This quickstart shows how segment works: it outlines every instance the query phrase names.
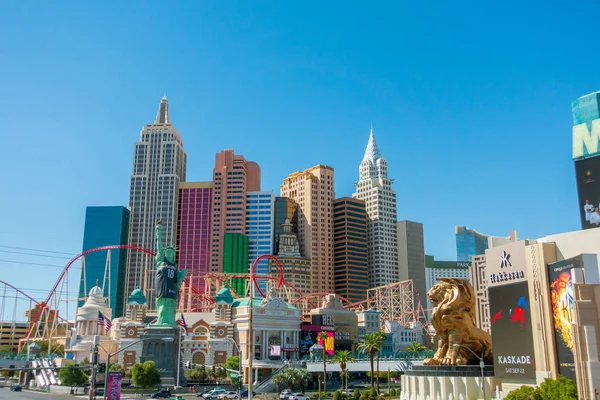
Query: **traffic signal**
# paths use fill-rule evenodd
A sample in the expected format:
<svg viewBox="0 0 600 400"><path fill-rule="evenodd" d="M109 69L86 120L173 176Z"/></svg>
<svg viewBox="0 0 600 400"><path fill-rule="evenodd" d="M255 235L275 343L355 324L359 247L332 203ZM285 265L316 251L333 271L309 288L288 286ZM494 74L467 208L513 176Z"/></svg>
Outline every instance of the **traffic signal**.
<svg viewBox="0 0 600 400"><path fill-rule="evenodd" d="M186 368L191 369L193 367L192 362L188 361L186 361L185 364Z"/></svg>
<svg viewBox="0 0 600 400"><path fill-rule="evenodd" d="M100 363L102 364L98 364L98 373L102 373L101 374L106 372L106 364L104 363Z"/></svg>

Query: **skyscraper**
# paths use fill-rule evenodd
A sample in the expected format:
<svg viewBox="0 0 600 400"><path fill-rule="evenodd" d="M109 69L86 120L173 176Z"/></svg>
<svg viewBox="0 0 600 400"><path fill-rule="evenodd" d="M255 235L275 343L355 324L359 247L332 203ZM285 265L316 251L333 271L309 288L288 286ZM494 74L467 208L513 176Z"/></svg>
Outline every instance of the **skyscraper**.
<svg viewBox="0 0 600 400"><path fill-rule="evenodd" d="M382 157L374 136L372 128L370 136L362 162L359 168L359 181L355 183L356 191L352 197L365 201L368 218L367 229L368 238L369 286L371 288L390 284L399 281L397 241L397 208L396 193L392 188L392 181L388 177L386 160Z"/></svg>
<svg viewBox="0 0 600 400"><path fill-rule="evenodd" d="M91 253L85 256L85 268L82 272L80 283L78 307L81 307L91 288L95 286L98 279L100 287L104 287L104 296L109 298L109 306L112 310L114 317L119 317L123 315L124 294L127 254L127 250L110 250L110 271L106 271L108 256L106 252L99 252ZM102 207L87 207L85 220L82 252L99 247L113 245L126 245L128 241L128 236L130 213L127 208L120 206L106 206ZM107 281L103 282L106 275Z"/></svg>
<svg viewBox="0 0 600 400"><path fill-rule="evenodd" d="M306 258L310 258L312 271L311 276L311 293L323 292L332 293L334 289L333 272L333 204L335 195L334 188L334 168L322 165L318 165L301 172L296 172L289 175L280 187L280 195L294 200L298 205L298 236L300 240L301 253Z"/></svg>
<svg viewBox="0 0 600 400"><path fill-rule="evenodd" d="M293 286L302 294L307 294L311 293L311 268L310 259L302 257L300 251L300 244L297 235L294 231L293 226L288 218L282 224L278 237L276 255L282 266L284 275L286 282ZM270 259L270 275L277 277L280 272L277 265ZM299 293L292 292L292 298L296 299L300 297Z"/></svg>
<svg viewBox="0 0 600 400"><path fill-rule="evenodd" d="M241 155L235 155L233 149L227 149L217 154L213 171L213 207L211 236L212 234L211 263L211 272L223 272L223 236L228 233L235 234L246 234L246 219L247 191L260 191L260 169L257 163L248 161Z"/></svg>
<svg viewBox="0 0 600 400"><path fill-rule="evenodd" d="M273 255L274 231L274 209L275 197L274 192L262 191L260 192L247 192L246 213L246 234L248 237L248 265L251 266L254 261L260 256L266 254ZM256 274L265 276L269 274L269 259L264 259L259 262L256 269ZM258 282L263 292L266 288L266 281L262 280Z"/></svg>
<svg viewBox="0 0 600 400"><path fill-rule="evenodd" d="M335 293L344 297L354 303L367 299L368 282L365 278L368 274L367 237L367 215L364 201L347 197L334 200L334 271Z"/></svg>
<svg viewBox="0 0 600 400"><path fill-rule="evenodd" d="M179 186L179 194L177 224L177 261L180 268L187 268L187 276L190 283L204 294L204 281L203 276L210 271L211 249L212 188L212 182L181 182Z"/></svg>
<svg viewBox="0 0 600 400"><path fill-rule="evenodd" d="M464 226L456 226L455 229L457 253L457 261L471 262L471 256L485 254L485 250L490 248L508 243L512 241L517 241L517 235L516 231L511 231L509 237L502 237L486 235Z"/></svg>
<svg viewBox="0 0 600 400"><path fill-rule="evenodd" d="M425 305L427 300L426 273L425 269L426 265L424 246L424 241L423 224L417 222L407 221L397 221L397 244L399 271L399 280L412 280L415 293L418 293L421 304Z"/></svg>
<svg viewBox="0 0 600 400"><path fill-rule="evenodd" d="M293 226L293 233L297 235L298 211L298 206L295 200L284 197L276 197L274 207L274 254L277 253L279 246L279 238L282 231L282 227L286 220Z"/></svg>
<svg viewBox="0 0 600 400"><path fill-rule="evenodd" d="M129 236L130 244L155 250L155 227L158 220L162 220L165 245L175 245L176 235L175 229L177 217L178 184L185 181L187 157L180 134L170 122L168 99L164 96L161 100L155 122L147 125L141 130L139 142L135 143L133 170L131 177L129 201L130 219ZM155 308L154 280L154 260L144 253L137 251L129 251L128 257L125 293L130 293L136 288L142 288L147 296L149 310Z"/></svg>

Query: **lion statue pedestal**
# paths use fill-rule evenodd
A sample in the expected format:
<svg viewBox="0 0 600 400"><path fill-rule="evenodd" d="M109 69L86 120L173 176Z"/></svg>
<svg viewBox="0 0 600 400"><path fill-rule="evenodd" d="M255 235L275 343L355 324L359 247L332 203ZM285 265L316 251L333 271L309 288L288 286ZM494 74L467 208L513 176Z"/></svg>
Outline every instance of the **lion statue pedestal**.
<svg viewBox="0 0 600 400"><path fill-rule="evenodd" d="M401 400L436 400L457 399L472 400L484 398L482 391L482 384L486 393L486 398L491 398L492 393L500 383L493 376L493 356L490 335L476 326L475 319L475 292L468 280L452 278L439 278L439 282L430 289L428 296L433 307L431 322L439 339L437 351L432 358L424 360L424 366L415 366L402 377L402 387Z"/></svg>

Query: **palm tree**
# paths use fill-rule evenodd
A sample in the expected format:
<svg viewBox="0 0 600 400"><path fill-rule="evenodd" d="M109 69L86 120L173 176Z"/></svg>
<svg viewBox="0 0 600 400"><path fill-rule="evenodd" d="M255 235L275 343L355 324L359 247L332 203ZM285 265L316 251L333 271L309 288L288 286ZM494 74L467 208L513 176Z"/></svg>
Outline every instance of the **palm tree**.
<svg viewBox="0 0 600 400"><path fill-rule="evenodd" d="M380 384L379 375L379 364L380 356L383 345L383 343L385 339L385 333L381 331L380 331L376 333L375 333L377 340L377 392L379 395L380 391L380 387L379 382Z"/></svg>
<svg viewBox="0 0 600 400"><path fill-rule="evenodd" d="M347 383L348 385L347 378L346 369L348 361L353 363L354 359L351 352L347 350L341 350L336 352L334 356L331 360L332 364L336 362L340 364L340 368L342 372L342 390L347 389Z"/></svg>
<svg viewBox="0 0 600 400"><path fill-rule="evenodd" d="M361 351L366 351L368 354L370 363L371 379L371 388L375 387L374 386L374 358L375 354L378 350L378 340L376 334L365 334L364 339L359 343L358 350Z"/></svg>
<svg viewBox="0 0 600 400"><path fill-rule="evenodd" d="M326 341L327 341L329 337L326 332L321 332L319 333L318 338L323 344L323 363L324 373L323 371L324 377L323 384L324 386L324 390L322 391L326 392L327 390L327 382L326 361L326 351L325 353ZM320 393L320 389L319 387L319 391Z"/></svg>
<svg viewBox="0 0 600 400"><path fill-rule="evenodd" d="M278 373L273 376L271 380L277 387L277 390L278 394L281 394L282 388L282 386L285 382L284 376L280 373Z"/></svg>
<svg viewBox="0 0 600 400"><path fill-rule="evenodd" d="M411 345L406 347L405 350L407 352L411 352L415 358L418 354L418 353L427 349L426 347L417 342L412 342Z"/></svg>
<svg viewBox="0 0 600 400"><path fill-rule="evenodd" d="M296 379L300 386L301 393L305 394L305 382L309 382L312 378L312 374L306 369L300 368L296 368L295 371L296 375Z"/></svg>
<svg viewBox="0 0 600 400"><path fill-rule="evenodd" d="M282 375L283 382L287 384L289 390L293 390L293 386L297 379L297 374L295 369L290 367L288 367L283 369L280 373L280 375Z"/></svg>

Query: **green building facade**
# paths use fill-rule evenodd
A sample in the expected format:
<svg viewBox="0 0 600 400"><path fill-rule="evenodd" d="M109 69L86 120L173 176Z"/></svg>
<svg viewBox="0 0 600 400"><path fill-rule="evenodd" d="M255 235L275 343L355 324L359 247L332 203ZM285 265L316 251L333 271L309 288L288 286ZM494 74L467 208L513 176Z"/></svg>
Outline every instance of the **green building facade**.
<svg viewBox="0 0 600 400"><path fill-rule="evenodd" d="M249 244L247 236L240 234L225 234L223 242L223 273L228 274L243 274L248 273L248 248ZM235 278L231 280L231 288L237 292L240 296L244 297L246 288L244 279Z"/></svg>

